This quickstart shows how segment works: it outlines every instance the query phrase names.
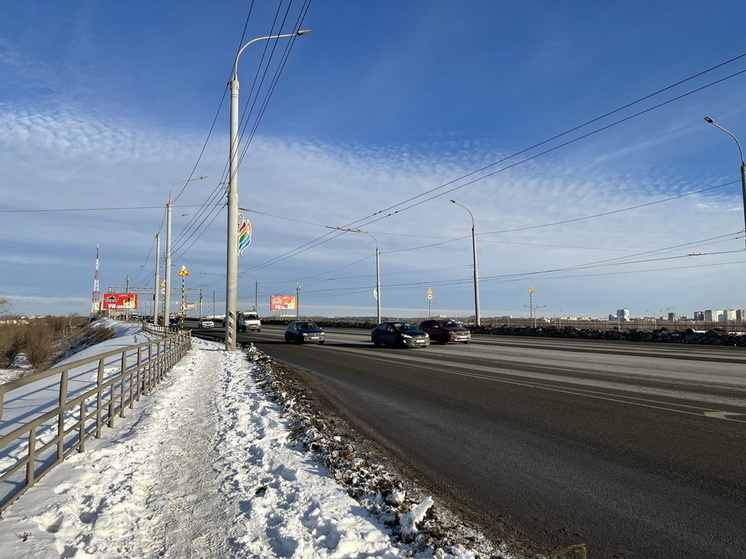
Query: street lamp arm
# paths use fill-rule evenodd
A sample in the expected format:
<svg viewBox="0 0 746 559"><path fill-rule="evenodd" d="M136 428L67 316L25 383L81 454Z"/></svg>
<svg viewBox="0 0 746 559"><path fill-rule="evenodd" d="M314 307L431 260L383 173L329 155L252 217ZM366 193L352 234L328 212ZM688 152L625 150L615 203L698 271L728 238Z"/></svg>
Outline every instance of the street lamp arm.
<svg viewBox="0 0 746 559"><path fill-rule="evenodd" d="M207 176L200 176L202 177L198 177L179 181L172 185L171 189L169 190L168 203L171 204L171 197L173 190L177 185L188 182L208 178Z"/></svg>
<svg viewBox="0 0 746 559"><path fill-rule="evenodd" d="M378 248L378 243L376 237L372 233L358 229L354 229L346 228L339 227L325 226L327 228L340 231L346 232L361 233L369 235L373 238L377 248Z"/></svg>
<svg viewBox="0 0 746 559"><path fill-rule="evenodd" d="M708 123L712 124L716 127L723 131L733 138L739 150L741 161L742 167L746 165L744 161L744 155L743 150L739 141L735 135L728 130L716 123L712 118L708 117L703 117Z"/></svg>
<svg viewBox="0 0 746 559"><path fill-rule="evenodd" d="M247 47L252 44L259 41L273 39L285 38L309 34L312 30L300 30L296 32L287 34L274 35L252 39L241 47L236 55L233 67L232 76L231 80L236 80L237 78L238 64L240 56Z"/></svg>
<svg viewBox="0 0 746 559"><path fill-rule="evenodd" d="M712 124L732 137L738 147L741 160L741 165L740 170L742 191L745 232L746 230L746 164L744 161L744 154L740 143L735 135L726 129L714 122L713 118L707 117L703 117L708 123Z"/></svg>
<svg viewBox="0 0 746 559"><path fill-rule="evenodd" d="M375 236L369 232L358 229L354 229L338 227L324 226L330 229L346 232L361 233L369 235L374 241L376 249L375 251L376 269L376 279L375 294L376 300L377 320L379 324L382 320L381 301L380 263L380 254L381 254L377 240Z"/></svg>
<svg viewBox="0 0 746 559"><path fill-rule="evenodd" d="M473 229L475 226L475 222L474 217L471 211L465 206L459 203L454 200L449 200L453 203L463 208L468 212L469 212L472 222Z"/></svg>

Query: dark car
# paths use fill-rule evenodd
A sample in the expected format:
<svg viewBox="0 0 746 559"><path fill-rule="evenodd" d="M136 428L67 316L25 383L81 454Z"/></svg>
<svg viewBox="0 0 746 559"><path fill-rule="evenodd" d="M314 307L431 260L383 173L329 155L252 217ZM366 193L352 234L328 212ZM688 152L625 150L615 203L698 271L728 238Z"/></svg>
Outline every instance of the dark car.
<svg viewBox="0 0 746 559"><path fill-rule="evenodd" d="M318 325L311 321L294 321L289 324L285 331L285 341L289 343L311 343L311 342L323 344L325 340L325 333Z"/></svg>
<svg viewBox="0 0 746 559"><path fill-rule="evenodd" d="M401 347L426 347L430 344L430 339L427 333L419 329L409 322L397 321L380 323L371 333L371 340L376 347L387 345Z"/></svg>
<svg viewBox="0 0 746 559"><path fill-rule="evenodd" d="M421 322L419 328L429 334L431 340L441 344L445 344L449 342L457 342L468 343L471 339L471 332L466 328L457 322L449 319L434 319Z"/></svg>

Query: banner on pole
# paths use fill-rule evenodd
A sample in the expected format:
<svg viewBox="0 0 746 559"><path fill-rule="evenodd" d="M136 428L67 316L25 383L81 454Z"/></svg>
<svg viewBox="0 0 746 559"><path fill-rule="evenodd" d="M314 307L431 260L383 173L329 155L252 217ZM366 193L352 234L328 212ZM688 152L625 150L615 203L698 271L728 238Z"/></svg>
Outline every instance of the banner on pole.
<svg viewBox="0 0 746 559"><path fill-rule="evenodd" d="M239 214L240 222L238 230L238 254L241 258L245 249L251 244L252 236L252 227L250 221L241 214Z"/></svg>

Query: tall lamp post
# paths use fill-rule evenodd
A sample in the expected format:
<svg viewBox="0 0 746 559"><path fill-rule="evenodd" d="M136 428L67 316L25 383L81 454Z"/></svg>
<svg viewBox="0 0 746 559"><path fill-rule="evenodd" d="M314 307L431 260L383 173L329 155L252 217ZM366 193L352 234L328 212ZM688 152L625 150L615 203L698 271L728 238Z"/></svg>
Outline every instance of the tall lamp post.
<svg viewBox="0 0 746 559"><path fill-rule="evenodd" d="M226 312L225 349L233 352L236 348L237 297L238 281L238 147L239 117L239 94L238 65L240 56L247 47L256 41L293 37L308 34L311 30L301 30L292 33L255 38L243 45L236 54L231 79L229 83L231 93L230 110L230 134L229 177L227 214L227 254L226 277Z"/></svg>
<svg viewBox="0 0 746 559"><path fill-rule="evenodd" d="M738 148L741 160L741 165L740 169L741 173L741 179L743 203L744 220L745 230L746 232L746 162L744 162L744 154L740 143L734 134L716 123L712 118L708 117L703 117L708 123L712 124L732 137Z"/></svg>
<svg viewBox="0 0 746 559"><path fill-rule="evenodd" d="M480 308L479 289L478 277L477 254L476 233L474 217L471 211L465 206L453 200L449 200L453 203L467 210L471 218L472 224L471 235L472 233L473 263L473 274L475 310L475 318L476 326L481 326Z"/></svg>
<svg viewBox="0 0 746 559"><path fill-rule="evenodd" d="M172 196L173 190L177 185L188 182L207 178L206 176L203 176L180 181L173 184L169 192L168 201L166 207L167 212L166 221L166 237L165 260L165 283L164 306L164 325L169 327L170 323L171 285L171 238L172 216Z"/></svg>
<svg viewBox="0 0 746 559"><path fill-rule="evenodd" d="M155 237L156 250L155 253L155 262L154 285L153 308L153 323L156 327L159 323L158 314L159 314L160 292L160 233L157 233Z"/></svg>
<svg viewBox="0 0 746 559"><path fill-rule="evenodd" d="M296 319L298 320L300 316L300 296L301 286L298 282L296 285Z"/></svg>
<svg viewBox="0 0 746 559"><path fill-rule="evenodd" d="M328 228L341 231L368 234L374 241L376 246L375 251L376 273L376 277L375 296L377 304L377 322L380 324L382 320L381 303L380 267L380 249L376 237L369 232L358 229L350 229L337 227L325 226Z"/></svg>

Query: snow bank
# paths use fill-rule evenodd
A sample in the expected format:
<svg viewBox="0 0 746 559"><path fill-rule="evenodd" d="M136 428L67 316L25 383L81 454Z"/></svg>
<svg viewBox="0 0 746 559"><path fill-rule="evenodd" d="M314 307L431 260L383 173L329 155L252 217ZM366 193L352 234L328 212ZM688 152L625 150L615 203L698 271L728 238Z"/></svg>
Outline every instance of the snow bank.
<svg viewBox="0 0 746 559"><path fill-rule="evenodd" d="M329 475L327 468L291 436L291 419L255 378L258 365L250 363L242 352L225 352L218 343L194 340L193 348L155 392L144 400L100 440L89 441L86 452L74 455L41 480L7 510L0 524L0 546L4 556L37 559L68 557L201 557L324 558L377 557L388 559L404 557L473 559L480 556L456 544L449 551L409 547L393 534L396 530L371 514ZM430 498L402 517L401 529L414 536L418 523L434 503ZM118 338L98 345L99 353L122 340ZM389 496L401 502L405 494L398 490Z"/></svg>

